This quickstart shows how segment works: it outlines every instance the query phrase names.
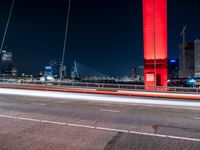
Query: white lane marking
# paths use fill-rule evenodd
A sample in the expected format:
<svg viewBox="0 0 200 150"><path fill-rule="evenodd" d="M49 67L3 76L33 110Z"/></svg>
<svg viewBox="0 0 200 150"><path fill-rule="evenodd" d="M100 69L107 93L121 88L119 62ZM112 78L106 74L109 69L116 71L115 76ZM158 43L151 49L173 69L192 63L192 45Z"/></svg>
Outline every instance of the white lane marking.
<svg viewBox="0 0 200 150"><path fill-rule="evenodd" d="M41 120L40 121L40 122L45 123L47 123L59 125L67 125L67 123L57 122L53 121Z"/></svg>
<svg viewBox="0 0 200 150"><path fill-rule="evenodd" d="M42 106L46 106L48 104L38 103L30 103L33 105Z"/></svg>
<svg viewBox="0 0 200 150"><path fill-rule="evenodd" d="M152 105L145 105L143 106L150 107L155 107Z"/></svg>
<svg viewBox="0 0 200 150"><path fill-rule="evenodd" d="M59 125L68 126L84 128L91 129L101 130L105 131L116 132L128 133L132 134L141 135L149 136L153 137L168 138L180 140L191 141L200 142L200 139L192 138L183 137L167 135L156 134L152 133L139 132L126 130L110 128L100 127L90 126L77 124L73 124L60 122L50 121L46 120L42 120L27 118L19 117L4 115L0 115L1 118L5 118L21 120L36 122L46 123Z"/></svg>
<svg viewBox="0 0 200 150"><path fill-rule="evenodd" d="M143 135L156 137L160 137L167 138L169 136L165 135L158 134L148 133L140 132L134 131L130 131L130 133L134 134ZM200 139L198 139L199 140L200 142Z"/></svg>
<svg viewBox="0 0 200 150"><path fill-rule="evenodd" d="M90 126L84 125L74 124L70 124L70 123L66 125L74 127L79 127L86 128L95 129L95 126Z"/></svg>
<svg viewBox="0 0 200 150"><path fill-rule="evenodd" d="M100 109L100 111L106 112L110 112L119 113L121 111L117 110L113 110L105 109Z"/></svg>
<svg viewBox="0 0 200 150"><path fill-rule="evenodd" d="M196 117L197 118L193 118L196 120L200 120L200 118Z"/></svg>
<svg viewBox="0 0 200 150"><path fill-rule="evenodd" d="M129 133L129 131L127 130L116 129L110 128L97 127L95 128L99 130L110 131L121 132L125 133Z"/></svg>
<svg viewBox="0 0 200 150"><path fill-rule="evenodd" d="M185 140L190 141L200 142L200 139L190 138L184 137L180 137L167 135L168 138L175 139Z"/></svg>
<svg viewBox="0 0 200 150"><path fill-rule="evenodd" d="M0 117L5 118L15 119L29 121L40 122L40 120L36 119L25 118L12 116L4 115L0 115Z"/></svg>

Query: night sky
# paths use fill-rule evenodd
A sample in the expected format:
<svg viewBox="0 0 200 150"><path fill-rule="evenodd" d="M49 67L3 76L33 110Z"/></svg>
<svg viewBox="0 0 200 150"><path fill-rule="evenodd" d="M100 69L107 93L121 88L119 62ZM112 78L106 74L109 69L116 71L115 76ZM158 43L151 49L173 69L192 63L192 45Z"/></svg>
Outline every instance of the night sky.
<svg viewBox="0 0 200 150"><path fill-rule="evenodd" d="M142 0L72 0L69 29L65 59L65 64L69 70L70 69L74 60L84 65L99 71L105 74L113 76L119 76L130 75L130 71L132 67L138 67L139 65L143 65L143 44L142 21ZM16 0L4 47L4 48L9 49L13 52L13 58L19 73L25 72L31 74L37 74L52 59L60 61L62 56L63 43L64 37L68 0ZM178 46L181 41L180 33L184 24L188 25L186 36L187 40L191 41L200 38L200 0L168 0L168 35L169 41L168 45L169 55L170 58L177 58L179 51ZM0 0L0 41L2 40L3 34L12 0Z"/></svg>

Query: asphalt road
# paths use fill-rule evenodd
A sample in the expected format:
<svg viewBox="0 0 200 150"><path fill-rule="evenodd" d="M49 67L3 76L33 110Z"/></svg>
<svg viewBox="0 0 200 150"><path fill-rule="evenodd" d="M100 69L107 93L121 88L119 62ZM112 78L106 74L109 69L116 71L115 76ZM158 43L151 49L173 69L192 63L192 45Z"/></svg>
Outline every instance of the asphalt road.
<svg viewBox="0 0 200 150"><path fill-rule="evenodd" d="M0 95L0 150L144 150L184 150L200 150L200 110L177 108L157 107L151 106L133 105L106 103L88 101L78 101L62 99L45 98L21 96Z"/></svg>

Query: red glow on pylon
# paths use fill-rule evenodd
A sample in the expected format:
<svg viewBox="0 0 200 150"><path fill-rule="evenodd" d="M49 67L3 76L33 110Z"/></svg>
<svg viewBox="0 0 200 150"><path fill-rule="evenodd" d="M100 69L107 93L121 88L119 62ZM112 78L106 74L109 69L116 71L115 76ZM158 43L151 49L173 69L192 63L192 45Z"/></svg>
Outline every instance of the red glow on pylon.
<svg viewBox="0 0 200 150"><path fill-rule="evenodd" d="M144 67L145 83L146 89L153 89L151 88L155 86L155 83L153 79L156 79L156 86L167 86L167 33L167 0L143 0L143 22L144 44L144 61L145 59ZM155 66L156 64L156 68L155 70ZM150 88L147 87L149 86Z"/></svg>

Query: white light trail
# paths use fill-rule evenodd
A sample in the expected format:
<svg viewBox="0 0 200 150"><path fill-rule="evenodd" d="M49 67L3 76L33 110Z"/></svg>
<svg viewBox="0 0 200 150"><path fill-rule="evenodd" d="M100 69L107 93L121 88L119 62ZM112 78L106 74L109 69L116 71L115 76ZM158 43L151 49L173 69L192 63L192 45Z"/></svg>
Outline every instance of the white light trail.
<svg viewBox="0 0 200 150"><path fill-rule="evenodd" d="M67 100L80 100L91 101L110 102L129 103L129 104L134 103L132 104L155 105L175 106L188 107L194 107L200 109L200 102L196 101L170 100L158 99L154 100L151 98L143 98L120 96L114 95L110 95L90 94L77 93L59 92L43 91L31 90L11 89L6 89L2 88L1 90L0 88L0 94L18 95L36 97L42 97L57 98L61 98Z"/></svg>

